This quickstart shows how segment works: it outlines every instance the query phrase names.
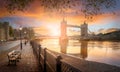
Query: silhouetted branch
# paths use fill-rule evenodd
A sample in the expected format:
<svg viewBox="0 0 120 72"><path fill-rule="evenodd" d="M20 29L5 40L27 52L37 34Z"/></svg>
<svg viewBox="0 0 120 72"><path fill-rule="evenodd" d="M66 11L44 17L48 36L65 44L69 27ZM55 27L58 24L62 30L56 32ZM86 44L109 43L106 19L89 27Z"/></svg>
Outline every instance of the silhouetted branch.
<svg viewBox="0 0 120 72"><path fill-rule="evenodd" d="M66 10L67 9L71 9L76 11L79 12L83 13L85 16L86 17L88 17L93 18L90 16L98 15L96 14L101 14L107 11L108 10L113 10L111 9L115 8L116 4L116 0L38 0L40 1L40 5L43 7L44 7L45 10L49 11L53 11L62 12ZM24 11L31 3L34 3L32 2L36 0L5 0L6 2L6 7L9 12L12 12L16 10L20 11Z"/></svg>

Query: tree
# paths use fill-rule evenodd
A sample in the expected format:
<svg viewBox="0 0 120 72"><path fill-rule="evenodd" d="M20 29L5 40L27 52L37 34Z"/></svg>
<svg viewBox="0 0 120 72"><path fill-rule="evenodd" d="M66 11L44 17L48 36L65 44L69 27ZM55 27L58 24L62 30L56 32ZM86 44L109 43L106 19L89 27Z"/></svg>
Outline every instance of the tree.
<svg viewBox="0 0 120 72"><path fill-rule="evenodd" d="M83 13L85 17L89 17L88 18L95 15L102 14L107 10L113 10L111 9L115 8L116 2L119 0L38 0L40 1L40 5L43 7L44 7L45 10L50 10L54 11L52 10L57 10L57 12L64 12L64 10L69 9L73 9L77 11L79 13ZM12 12L17 10L22 11L26 10L27 7L34 1L36 0L4 0L5 2L6 7L9 12Z"/></svg>
<svg viewBox="0 0 120 72"><path fill-rule="evenodd" d="M13 37L14 33L14 31L12 27L13 26L9 26L9 33L10 37Z"/></svg>

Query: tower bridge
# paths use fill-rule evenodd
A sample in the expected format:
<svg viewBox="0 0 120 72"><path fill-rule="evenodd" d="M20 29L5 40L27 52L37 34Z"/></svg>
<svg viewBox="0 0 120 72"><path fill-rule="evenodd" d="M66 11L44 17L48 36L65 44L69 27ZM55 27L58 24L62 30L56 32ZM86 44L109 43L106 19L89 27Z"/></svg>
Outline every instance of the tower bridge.
<svg viewBox="0 0 120 72"><path fill-rule="evenodd" d="M60 30L61 33L60 40L67 40L68 39L67 32L67 27L73 27L78 28L81 30L80 34L81 32L80 36L81 34L80 38L82 39L86 39L88 36L88 24L84 22L85 23L80 26L67 24L67 20L66 22L63 18L63 21L61 23L61 32Z"/></svg>
<svg viewBox="0 0 120 72"><path fill-rule="evenodd" d="M67 40L68 38L67 31L67 27L71 27L78 28L81 30L80 33L81 36L78 38L82 39L86 39L88 36L88 32L91 33L93 32L90 32L88 28L88 24L84 22L84 23L80 25L81 26L68 24L66 23L68 22L63 19L62 23L61 21L60 30L60 40L65 40L63 39ZM38 27L35 27L37 28L33 28L38 31L39 29L39 31L43 30Z"/></svg>
<svg viewBox="0 0 120 72"><path fill-rule="evenodd" d="M72 27L79 28L81 30L80 34L81 32L80 36L81 34L80 38L83 39L87 38L88 36L88 24L87 24L84 22L85 23L80 26L72 25L67 24L67 20L66 22L63 18L63 21L61 23L61 32L60 30L61 34L61 35L59 39L59 43L61 47L61 52L66 52L66 47L68 43L67 29L67 27ZM83 54L85 51L82 53Z"/></svg>
<svg viewBox="0 0 120 72"><path fill-rule="evenodd" d="M67 27L70 27L81 28L81 26L72 25L68 24Z"/></svg>

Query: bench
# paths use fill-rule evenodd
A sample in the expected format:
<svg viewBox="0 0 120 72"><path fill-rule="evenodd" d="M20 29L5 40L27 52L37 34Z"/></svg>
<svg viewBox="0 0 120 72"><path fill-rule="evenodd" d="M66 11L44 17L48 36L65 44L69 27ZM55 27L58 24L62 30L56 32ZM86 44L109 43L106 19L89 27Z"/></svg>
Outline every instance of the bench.
<svg viewBox="0 0 120 72"><path fill-rule="evenodd" d="M16 65L16 62L20 61L18 60L21 59L21 51L14 50L12 51L7 54L9 62L8 61L8 65L12 64Z"/></svg>

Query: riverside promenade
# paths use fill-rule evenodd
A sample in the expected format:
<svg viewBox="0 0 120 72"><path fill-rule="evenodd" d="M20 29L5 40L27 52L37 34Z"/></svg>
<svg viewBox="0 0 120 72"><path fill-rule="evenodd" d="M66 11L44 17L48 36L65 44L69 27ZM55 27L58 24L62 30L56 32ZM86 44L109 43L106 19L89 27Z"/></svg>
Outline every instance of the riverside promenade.
<svg viewBox="0 0 120 72"><path fill-rule="evenodd" d="M17 61L17 66L12 65L8 66L8 61L7 54L9 51L6 52L3 58L5 60L1 62L0 63L0 72L38 72L38 71L40 72L38 67L38 62L36 61L38 61L33 53L33 50L29 43L25 45L23 43L23 46L21 58L19 61L18 63ZM13 50L20 50L20 46L18 46L20 45L16 46Z"/></svg>
<svg viewBox="0 0 120 72"><path fill-rule="evenodd" d="M43 48L37 43L33 41L31 44L32 45L31 47L29 43L26 44L28 45L24 45L23 43L23 46L21 58L19 62L17 62L17 66L11 65L9 67L8 62L7 53L13 50L20 50L20 46L19 45L14 47L13 49L8 51L1 55L3 55L4 56L0 56L1 57L3 57L1 58L5 60L0 61L0 72L44 72L42 71L47 72L120 72L120 67L113 66L101 63L94 62L88 61L81 59L66 55L66 54L59 53L52 51L48 50L47 48ZM39 57L40 57L40 59L36 58ZM40 66L38 65L41 64ZM41 68L43 69L40 69Z"/></svg>

